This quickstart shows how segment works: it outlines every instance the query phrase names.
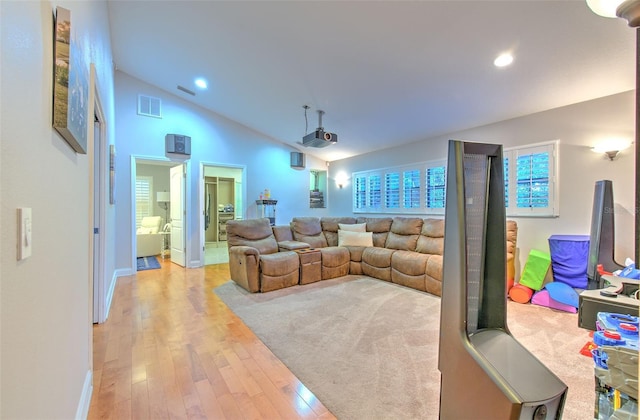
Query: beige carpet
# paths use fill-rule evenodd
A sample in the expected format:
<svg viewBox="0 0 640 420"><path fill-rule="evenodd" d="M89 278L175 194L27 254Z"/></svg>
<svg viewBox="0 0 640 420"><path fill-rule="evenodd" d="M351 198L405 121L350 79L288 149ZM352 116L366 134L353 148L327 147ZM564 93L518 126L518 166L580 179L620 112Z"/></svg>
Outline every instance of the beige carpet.
<svg viewBox="0 0 640 420"><path fill-rule="evenodd" d="M231 281L215 289L216 294L231 308L293 373L340 419L438 419L440 374L437 365L440 298L411 289L382 281L355 276L293 287L263 294L250 294ZM580 420L593 418L594 389L593 362L578 351L589 340L588 331L577 328L577 315L532 305L524 305L508 302L508 324L514 336L570 387L563 419Z"/></svg>

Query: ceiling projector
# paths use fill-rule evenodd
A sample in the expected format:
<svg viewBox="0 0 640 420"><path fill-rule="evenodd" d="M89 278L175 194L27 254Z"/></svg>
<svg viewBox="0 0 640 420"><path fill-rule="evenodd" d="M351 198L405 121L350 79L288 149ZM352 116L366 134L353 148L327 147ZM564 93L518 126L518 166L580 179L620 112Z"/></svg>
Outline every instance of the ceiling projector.
<svg viewBox="0 0 640 420"><path fill-rule="evenodd" d="M307 134L303 137L302 145L306 147L311 147L320 148L329 146L329 145L337 143L337 136L335 133L325 132L322 126L322 116L325 112L321 110L318 110L319 120L319 126L314 132ZM306 112L307 107L305 109L305 116Z"/></svg>
<svg viewBox="0 0 640 420"><path fill-rule="evenodd" d="M314 147L318 148L325 147L337 143L337 135L329 132L325 132L322 128L318 128L318 129L311 133L304 136L303 139L303 145L306 147Z"/></svg>

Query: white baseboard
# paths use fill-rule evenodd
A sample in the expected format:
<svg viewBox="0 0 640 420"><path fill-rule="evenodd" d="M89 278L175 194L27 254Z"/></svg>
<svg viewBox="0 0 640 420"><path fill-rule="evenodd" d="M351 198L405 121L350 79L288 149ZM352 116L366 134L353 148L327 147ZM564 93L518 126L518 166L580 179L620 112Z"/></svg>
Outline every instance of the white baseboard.
<svg viewBox="0 0 640 420"><path fill-rule="evenodd" d="M91 370L89 370L86 375L76 413L75 418L77 420L84 420L87 418L93 391L93 384L92 386L93 375Z"/></svg>
<svg viewBox="0 0 640 420"><path fill-rule="evenodd" d="M119 269L114 270L114 277L117 277L135 275L137 271L133 268L123 268Z"/></svg>
<svg viewBox="0 0 640 420"><path fill-rule="evenodd" d="M105 301L105 311L103 319L103 322L107 320L110 312L110 309L112 302L114 292L118 277L115 272L114 272L109 286L107 290L107 293Z"/></svg>

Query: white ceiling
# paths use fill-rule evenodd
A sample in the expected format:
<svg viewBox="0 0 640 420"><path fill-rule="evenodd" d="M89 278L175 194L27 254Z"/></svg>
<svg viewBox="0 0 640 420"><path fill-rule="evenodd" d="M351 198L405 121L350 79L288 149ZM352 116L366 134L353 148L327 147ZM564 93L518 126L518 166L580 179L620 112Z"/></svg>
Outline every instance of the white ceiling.
<svg viewBox="0 0 640 420"><path fill-rule="evenodd" d="M110 0L109 8L114 59L117 69L324 160L331 161L457 131L625 91L635 89L635 33L624 20L602 18L592 13L583 0L547 1L145 1ZM323 148L305 148L299 144L305 132L304 105L309 105L308 132L318 127L317 109L324 109L323 127L338 135L338 144ZM494 68L493 59L502 51L512 51L516 59L509 68ZM200 75L209 81L209 90L199 92L192 82ZM198 93L195 97L176 89L179 84Z"/></svg>

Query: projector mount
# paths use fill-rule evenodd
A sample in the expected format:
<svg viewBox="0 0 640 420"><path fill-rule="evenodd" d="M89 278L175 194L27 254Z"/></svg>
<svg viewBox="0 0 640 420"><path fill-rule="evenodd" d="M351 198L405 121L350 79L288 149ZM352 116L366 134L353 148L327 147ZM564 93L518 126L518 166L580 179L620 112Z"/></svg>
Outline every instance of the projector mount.
<svg viewBox="0 0 640 420"><path fill-rule="evenodd" d="M322 116L325 112L322 110L317 110L319 123L318 124L318 128L313 132L304 136L302 144L306 147L325 147L337 143L337 135L329 132L325 132L322 126ZM307 132L308 128L307 115L308 105L304 105L303 107L305 110L305 133Z"/></svg>

